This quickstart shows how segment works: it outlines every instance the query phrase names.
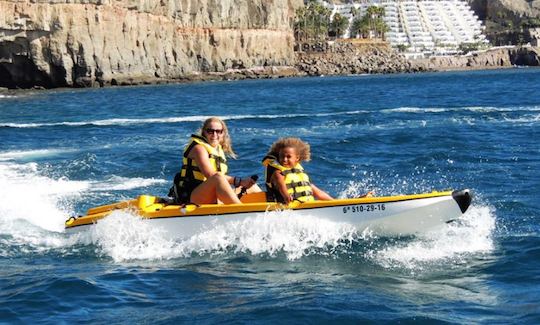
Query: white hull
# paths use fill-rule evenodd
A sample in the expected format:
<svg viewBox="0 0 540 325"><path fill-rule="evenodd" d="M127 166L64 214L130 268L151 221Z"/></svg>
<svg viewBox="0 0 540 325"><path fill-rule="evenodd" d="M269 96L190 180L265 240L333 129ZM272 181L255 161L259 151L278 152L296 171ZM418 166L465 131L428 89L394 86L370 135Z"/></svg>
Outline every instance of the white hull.
<svg viewBox="0 0 540 325"><path fill-rule="evenodd" d="M359 233L367 229L376 234L385 235L410 235L425 232L435 227L443 225L460 217L467 208L470 202L470 196L466 190L468 201L466 205L459 203L452 194L439 196L413 197L402 196L392 200L392 197L367 199L354 199L327 201L330 206L320 206L324 203L312 204L305 203L294 208L291 217L300 216L309 216L338 223L352 225ZM147 211L141 214L151 222L152 226L160 228L171 239L185 239L217 226L232 222L241 222L249 218L254 218L264 216L270 219L273 215L262 210L256 211L230 212L222 210L229 207L223 206L216 214L196 215L192 212L183 212L179 206L164 206L153 213ZM90 223L66 228L70 232L85 230L93 226L97 220ZM243 206L246 211L248 204Z"/></svg>
<svg viewBox="0 0 540 325"><path fill-rule="evenodd" d="M292 216L310 216L338 223L345 223L353 226L360 232L368 229L378 234L385 235L409 235L424 232L453 220L461 215L461 211L452 199L441 198L424 199L423 202L407 202L385 203L385 211L365 211L370 204L362 206L364 211L360 212L361 205L338 207L331 207L312 209L295 210ZM202 216L156 219L152 221L155 226L162 228L171 238L187 238L213 227L232 222L241 222L248 218L264 216L266 212L249 212L218 216ZM271 217L271 213L267 213L267 217ZM351 212L354 206L356 212ZM344 208L349 211L344 212Z"/></svg>

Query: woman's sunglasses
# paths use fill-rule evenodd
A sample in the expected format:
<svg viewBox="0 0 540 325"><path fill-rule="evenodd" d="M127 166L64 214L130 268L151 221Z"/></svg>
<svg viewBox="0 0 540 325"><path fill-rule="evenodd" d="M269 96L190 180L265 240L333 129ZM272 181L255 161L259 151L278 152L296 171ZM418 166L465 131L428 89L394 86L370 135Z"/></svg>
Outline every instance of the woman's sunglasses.
<svg viewBox="0 0 540 325"><path fill-rule="evenodd" d="M223 133L223 129L214 129L208 128L204 130L206 131L206 133L210 134L214 133L220 135Z"/></svg>

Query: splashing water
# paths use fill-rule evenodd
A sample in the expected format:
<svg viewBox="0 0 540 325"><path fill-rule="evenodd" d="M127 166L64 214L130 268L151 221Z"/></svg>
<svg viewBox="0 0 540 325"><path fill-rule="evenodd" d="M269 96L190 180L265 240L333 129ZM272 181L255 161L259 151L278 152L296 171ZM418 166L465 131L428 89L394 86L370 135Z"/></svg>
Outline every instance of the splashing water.
<svg viewBox="0 0 540 325"><path fill-rule="evenodd" d="M62 204L65 199L78 196L80 192L89 187L87 182L70 181L66 179L52 179L42 176L38 172L38 166L35 162L22 165L8 163L0 165L0 196L6 204L0 205L0 233L13 233L14 229L10 227L15 220L22 220L46 230L53 231L63 231L66 216L70 214L69 208Z"/></svg>
<svg viewBox="0 0 540 325"><path fill-rule="evenodd" d="M357 238L356 231L351 225L341 224L308 216L298 216L292 211L280 211L268 212L255 217L228 223L211 228L183 241L178 242L167 239L162 229L152 227L149 221L136 216L124 211L117 211L97 224L92 235L92 241L101 247L101 252L117 261L137 259L161 259L184 258L194 254L203 255L208 254L212 255L241 254L275 256L280 253L284 253L290 261L315 253L329 255L337 248L347 245Z"/></svg>
<svg viewBox="0 0 540 325"><path fill-rule="evenodd" d="M366 244L375 239L367 232L359 233L354 227L308 216L298 216L292 211L267 212L256 217L216 226L180 242L168 240L161 230L152 226L150 222L125 211L117 211L98 223L93 231L90 240L84 237L66 236L54 232L63 232L66 216L71 214L65 202L69 198L78 197L81 192L90 190L97 185L110 189L114 182L109 181L100 185L92 181L81 182L64 179L53 179L40 175L36 163L19 164L3 163L0 167L0 195L12 204L0 205L0 233L10 238L3 237L4 246L21 247L28 251L40 251L71 246L75 244L97 244L101 255L108 256L117 262L129 260L158 260L190 257L194 254L205 255L249 254L275 257L283 253L290 261L314 254L325 256L346 252L352 243L362 241ZM401 267L409 269L420 269L427 264L443 261L460 261L469 254L488 252L493 249L492 233L495 227L494 209L484 206L472 206L459 223L447 226L437 231L416 238L410 243L394 243L381 249L368 250L367 257L386 268ZM367 184L352 182L346 190L345 196L356 195L365 188ZM161 181L136 178L130 187ZM2 256L8 256L9 252L0 252ZM130 179L121 179L124 184Z"/></svg>
<svg viewBox="0 0 540 325"><path fill-rule="evenodd" d="M255 255L264 255L275 256L282 251L290 261L321 251L331 255L332 250L353 241L355 237L356 229L350 225L337 223L309 216L299 216L293 211L277 211L266 213L253 218L249 218L239 222L232 222L207 231L188 240L186 244L201 252L227 252L230 248L236 253L249 253Z"/></svg>
<svg viewBox="0 0 540 325"><path fill-rule="evenodd" d="M126 211L115 211L109 216L98 223L91 232L91 241L101 247L101 253L110 257L117 262L126 260L141 259L166 259L185 255L177 253L179 248L177 243L167 240L162 229L156 228L151 226L148 219L143 219Z"/></svg>
<svg viewBox="0 0 540 325"><path fill-rule="evenodd" d="M492 235L495 228L495 220L493 208L486 206L471 206L458 222L447 225L441 228L417 237L412 242L392 245L381 250L371 251L368 255L372 260L386 268L404 268L412 270L420 270L432 264L439 264L450 265L452 261L458 264L462 264L470 254L488 253L494 249Z"/></svg>
<svg viewBox="0 0 540 325"><path fill-rule="evenodd" d="M115 176L113 176L106 180L93 184L91 190L94 191L117 191L128 190L138 188L145 187L157 184L168 184L169 181L161 179L150 178L150 179L138 177L134 178L130 178Z"/></svg>
<svg viewBox="0 0 540 325"><path fill-rule="evenodd" d="M269 212L250 218L218 225L182 241L169 240L162 229L153 227L149 221L125 211L117 211L98 223L92 235L92 242L101 247L101 253L118 262L130 260L155 260L181 258L188 258L194 254L215 256L243 254L274 257L282 253L290 260L296 260L314 254L321 256L332 256L336 254L357 255L355 251L348 251L354 242L370 246L371 241L378 240L367 231L359 232L351 225L337 223L309 216L299 216L293 211L279 211ZM495 226L493 212L489 207L473 207L458 223L444 226L437 230L415 238L410 243L395 242L381 249L369 249L366 255L368 259L386 268L395 268L420 269L426 264L460 260L471 254L489 252L494 248L491 236Z"/></svg>

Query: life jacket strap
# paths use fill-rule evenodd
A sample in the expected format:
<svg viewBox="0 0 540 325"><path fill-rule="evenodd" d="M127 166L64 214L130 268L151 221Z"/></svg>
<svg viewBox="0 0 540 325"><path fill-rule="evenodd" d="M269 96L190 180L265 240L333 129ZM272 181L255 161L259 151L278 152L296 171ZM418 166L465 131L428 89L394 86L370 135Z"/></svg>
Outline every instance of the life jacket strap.
<svg viewBox="0 0 540 325"><path fill-rule="evenodd" d="M199 144L198 143L194 141L192 141L189 145L184 151L183 155L184 157L189 159L188 156L188 155L195 145Z"/></svg>
<svg viewBox="0 0 540 325"><path fill-rule="evenodd" d="M307 186L311 186L310 182L302 181L298 181L300 182L292 182L286 185L287 189L295 188L298 187Z"/></svg>
<svg viewBox="0 0 540 325"><path fill-rule="evenodd" d="M298 200L302 197L311 196L314 194L310 191L303 191L301 192L296 192L292 194L291 194L293 198L294 199Z"/></svg>
<svg viewBox="0 0 540 325"><path fill-rule="evenodd" d="M289 169L287 169L282 171L282 174L285 176L291 173L302 173L304 172L303 169L293 168Z"/></svg>
<svg viewBox="0 0 540 325"><path fill-rule="evenodd" d="M210 154L209 157L214 159L216 163L215 163L217 171L217 172L221 172L221 165L225 163L227 161L220 156L212 154Z"/></svg>

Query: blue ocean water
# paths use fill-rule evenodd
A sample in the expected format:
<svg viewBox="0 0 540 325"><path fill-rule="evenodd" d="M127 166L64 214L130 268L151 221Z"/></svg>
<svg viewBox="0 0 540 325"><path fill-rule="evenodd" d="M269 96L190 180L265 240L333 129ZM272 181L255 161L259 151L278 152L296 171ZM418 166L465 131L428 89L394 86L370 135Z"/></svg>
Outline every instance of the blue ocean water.
<svg viewBox="0 0 540 325"><path fill-rule="evenodd" d="M513 69L509 70L243 81L77 90L70 89L0 95L0 305L0 323L60 322L169 323L277 323L371 322L540 323L540 144L540 69ZM265 222L228 229L228 233L210 231L203 236L179 242L166 241L135 216L122 212L97 225L99 229L89 238L64 233L63 224L68 215L83 214L90 207L134 197L142 193L165 195L179 166L183 146L205 117L220 115L229 126L238 159L229 163L234 175L263 174L260 161L273 141L282 136L298 136L310 143L313 160L305 165L315 183L336 197L353 197L374 189L379 196L469 187L475 194L473 204L458 223L414 237L387 238L366 234L351 235L286 211Z"/></svg>

